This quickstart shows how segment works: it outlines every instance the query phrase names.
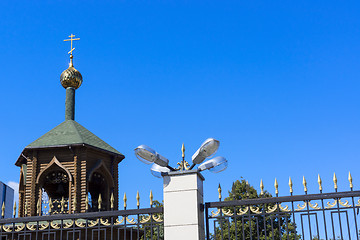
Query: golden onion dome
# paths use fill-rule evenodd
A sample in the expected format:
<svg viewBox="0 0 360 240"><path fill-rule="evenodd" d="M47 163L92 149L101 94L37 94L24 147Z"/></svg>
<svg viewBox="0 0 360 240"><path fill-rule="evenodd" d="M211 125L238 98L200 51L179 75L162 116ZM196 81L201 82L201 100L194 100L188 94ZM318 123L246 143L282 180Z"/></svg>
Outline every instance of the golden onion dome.
<svg viewBox="0 0 360 240"><path fill-rule="evenodd" d="M82 76L80 72L73 67L72 56L71 57L69 67L69 68L63 71L60 77L60 80L61 84L65 89L71 87L75 89L77 89L81 86L82 82Z"/></svg>

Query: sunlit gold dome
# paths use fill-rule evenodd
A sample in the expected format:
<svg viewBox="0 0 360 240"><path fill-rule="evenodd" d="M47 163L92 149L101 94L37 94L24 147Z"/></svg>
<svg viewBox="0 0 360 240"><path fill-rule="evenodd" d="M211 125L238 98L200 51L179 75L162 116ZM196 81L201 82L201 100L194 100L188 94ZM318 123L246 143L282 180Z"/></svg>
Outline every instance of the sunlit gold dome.
<svg viewBox="0 0 360 240"><path fill-rule="evenodd" d="M66 88L71 87L75 89L77 89L81 86L82 82L82 76L80 72L73 67L72 58L72 56L71 56L69 68L63 71L60 77L60 81L62 86L66 89Z"/></svg>

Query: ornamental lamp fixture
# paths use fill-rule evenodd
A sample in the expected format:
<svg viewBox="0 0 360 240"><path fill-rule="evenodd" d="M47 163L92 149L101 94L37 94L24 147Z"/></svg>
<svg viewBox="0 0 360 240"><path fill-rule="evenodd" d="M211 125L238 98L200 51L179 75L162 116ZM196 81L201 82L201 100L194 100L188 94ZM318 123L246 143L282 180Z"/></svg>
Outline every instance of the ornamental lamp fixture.
<svg viewBox="0 0 360 240"><path fill-rule="evenodd" d="M185 159L185 148L183 143L182 148L182 161L177 164L179 166L176 169L169 166L169 160L159 154L151 148L145 145L141 145L134 149L135 154L138 159L143 162L147 164L151 164L152 162L151 171L152 175L156 177L161 178L163 173L167 173L171 171L186 171L191 170L198 164L200 164L197 169L197 171L201 171L208 170L211 172L216 173L223 171L228 167L228 161L223 157L216 157L207 161L203 163L204 160L209 158L213 156L217 151L221 142L213 138L207 138L202 144L192 157L193 164L191 166Z"/></svg>

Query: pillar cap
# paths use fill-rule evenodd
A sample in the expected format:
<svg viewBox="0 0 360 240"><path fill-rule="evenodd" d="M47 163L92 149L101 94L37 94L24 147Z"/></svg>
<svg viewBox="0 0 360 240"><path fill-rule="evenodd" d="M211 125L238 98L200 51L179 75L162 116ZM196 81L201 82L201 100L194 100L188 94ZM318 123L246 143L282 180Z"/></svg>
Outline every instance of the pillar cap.
<svg viewBox="0 0 360 240"><path fill-rule="evenodd" d="M198 175L200 179L204 181L205 180L204 176L199 172L201 171L195 170L188 170L186 171L174 171L162 173L162 175L163 177L168 176L176 176L185 175L196 174Z"/></svg>

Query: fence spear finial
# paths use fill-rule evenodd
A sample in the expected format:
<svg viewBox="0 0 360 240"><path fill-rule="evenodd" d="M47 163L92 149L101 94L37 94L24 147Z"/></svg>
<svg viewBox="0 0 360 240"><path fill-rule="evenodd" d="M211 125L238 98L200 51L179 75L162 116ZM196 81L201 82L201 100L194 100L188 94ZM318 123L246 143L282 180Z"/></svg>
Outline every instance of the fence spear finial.
<svg viewBox="0 0 360 240"><path fill-rule="evenodd" d="M52 200L53 199L49 198L49 213L51 213L53 206Z"/></svg>
<svg viewBox="0 0 360 240"><path fill-rule="evenodd" d="M293 185L291 177L289 177L289 184L290 192L292 195L293 191Z"/></svg>
<svg viewBox="0 0 360 240"><path fill-rule="evenodd" d="M260 195L264 195L264 186L262 178L260 184L260 188L261 192Z"/></svg>
<svg viewBox="0 0 360 240"><path fill-rule="evenodd" d="M318 178L319 190L322 191L322 181L319 174L318 173Z"/></svg>
<svg viewBox="0 0 360 240"><path fill-rule="evenodd" d="M1 211L2 210L1 214L2 218L4 218L5 212L5 200L2 205Z"/></svg>
<svg viewBox="0 0 360 240"><path fill-rule="evenodd" d="M113 211L114 205L114 194L112 191L110 199L110 207Z"/></svg>
<svg viewBox="0 0 360 240"><path fill-rule="evenodd" d="M150 197L149 195L150 199L150 207L152 207L153 203L153 194L151 189L150 192Z"/></svg>
<svg viewBox="0 0 360 240"><path fill-rule="evenodd" d="M307 193L307 183L304 176L303 175L303 180L304 192Z"/></svg>
<svg viewBox="0 0 360 240"><path fill-rule="evenodd" d="M136 199L137 201L137 208L141 207L140 206L140 198L139 191L137 191Z"/></svg>
<svg viewBox="0 0 360 240"><path fill-rule="evenodd" d="M335 172L333 176L334 188L336 192L338 187L337 184L337 178Z"/></svg>
<svg viewBox="0 0 360 240"><path fill-rule="evenodd" d="M275 180L274 184L275 190L275 194L278 195L278 183L276 177Z"/></svg>
<svg viewBox="0 0 360 240"><path fill-rule="evenodd" d="M27 201L25 201L24 212L25 216L27 216Z"/></svg>
<svg viewBox="0 0 360 240"><path fill-rule="evenodd" d="M16 201L14 201L13 211L13 215L14 219L16 215L16 208L17 210Z"/></svg>
<svg viewBox="0 0 360 240"><path fill-rule="evenodd" d="M102 200L101 194L100 192L98 199L98 210L100 211L101 210Z"/></svg>
<svg viewBox="0 0 360 240"><path fill-rule="evenodd" d="M86 195L85 202L85 207L86 211L88 211L89 199L88 195Z"/></svg>
<svg viewBox="0 0 360 240"><path fill-rule="evenodd" d="M220 183L219 184L218 188L218 192L219 196L218 194L219 200L220 202L222 198L222 189Z"/></svg>
<svg viewBox="0 0 360 240"><path fill-rule="evenodd" d="M39 197L37 204L37 213L40 217L41 213L41 200Z"/></svg>
<svg viewBox="0 0 360 240"><path fill-rule="evenodd" d="M353 185L352 181L353 181L350 171L349 170L348 180L349 180L351 191L353 189Z"/></svg>
<svg viewBox="0 0 360 240"><path fill-rule="evenodd" d="M126 209L127 205L127 199L126 192L124 192L124 198L123 196L124 205L124 209Z"/></svg>

